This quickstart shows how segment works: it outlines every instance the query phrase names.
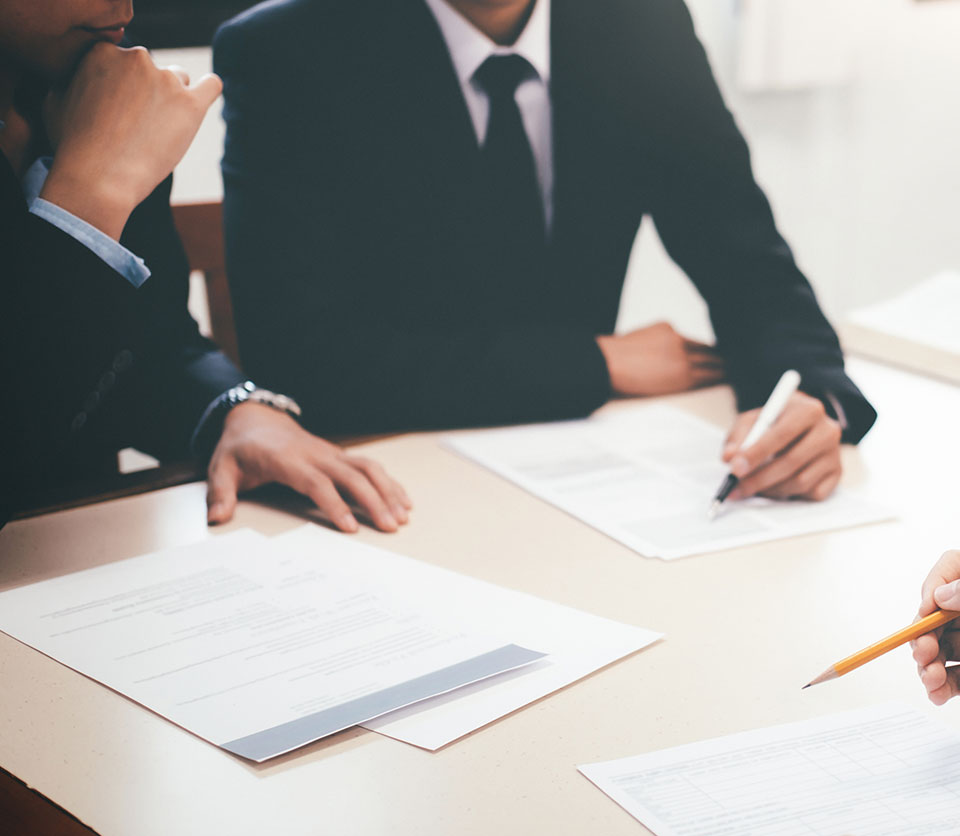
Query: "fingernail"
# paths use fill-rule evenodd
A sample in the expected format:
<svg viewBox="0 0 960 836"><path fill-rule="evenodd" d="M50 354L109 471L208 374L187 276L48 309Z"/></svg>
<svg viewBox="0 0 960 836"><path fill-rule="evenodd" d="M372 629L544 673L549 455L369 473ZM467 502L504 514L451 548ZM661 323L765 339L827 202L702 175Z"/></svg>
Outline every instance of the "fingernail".
<svg viewBox="0 0 960 836"><path fill-rule="evenodd" d="M937 588L934 593L934 597L937 603L942 606L944 604L952 601L960 588L960 580L943 585Z"/></svg>
<svg viewBox="0 0 960 836"><path fill-rule="evenodd" d="M350 514L345 514L341 519L340 528L349 532L355 532L359 530L359 525L355 517Z"/></svg>
<svg viewBox="0 0 960 836"><path fill-rule="evenodd" d="M736 477L741 477L750 472L750 466L748 460L742 456L737 456L731 463L731 471Z"/></svg>
<svg viewBox="0 0 960 836"><path fill-rule="evenodd" d="M402 523L406 523L408 521L409 517L407 510L399 505L397 505L392 508L395 518Z"/></svg>
<svg viewBox="0 0 960 836"><path fill-rule="evenodd" d="M208 525L216 525L220 523L224 510L224 506L218 503L211 506L208 510Z"/></svg>

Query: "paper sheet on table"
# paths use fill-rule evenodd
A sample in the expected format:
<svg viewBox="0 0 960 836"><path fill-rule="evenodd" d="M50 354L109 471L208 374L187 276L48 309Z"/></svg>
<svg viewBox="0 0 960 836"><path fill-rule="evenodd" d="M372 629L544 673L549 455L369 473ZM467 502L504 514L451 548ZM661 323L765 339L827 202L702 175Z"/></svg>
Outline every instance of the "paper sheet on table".
<svg viewBox="0 0 960 836"><path fill-rule="evenodd" d="M370 549L363 562L365 572L385 583L399 583L418 588L424 607L460 624L465 631L487 632L495 628L516 643L549 653L547 657L521 669L499 675L363 723L365 727L432 751L660 639L659 633L613 621L382 551ZM284 543L298 550L322 547L327 538L335 536L312 525L275 538L278 544Z"/></svg>
<svg viewBox="0 0 960 836"><path fill-rule="evenodd" d="M578 767L585 776L657 836L709 836L722 833L744 836L955 836L960 832L960 734L904 706L886 705L716 739L638 756Z"/></svg>
<svg viewBox="0 0 960 836"><path fill-rule="evenodd" d="M724 435L720 429L678 409L659 405L638 404L583 420L460 433L447 436L444 443L458 453L482 465L645 556L670 559L887 519L891 515L878 505L840 489L826 502L778 502L757 498L730 504L715 521L707 520L706 511L727 470L719 459Z"/></svg>
<svg viewBox="0 0 960 836"><path fill-rule="evenodd" d="M949 271L938 274L912 287L898 296L852 312L840 332L846 349L895 365L960 383L960 273Z"/></svg>
<svg viewBox="0 0 960 836"><path fill-rule="evenodd" d="M183 547L110 564L0 593L0 630L138 702L193 733L237 755L260 762L389 711L541 659L544 655L501 638L501 631L464 631L461 620L435 608L412 586L431 582L436 569L409 560L410 575L395 571L388 584L367 569L364 558L387 560L375 550L331 534L304 550L245 530Z"/></svg>

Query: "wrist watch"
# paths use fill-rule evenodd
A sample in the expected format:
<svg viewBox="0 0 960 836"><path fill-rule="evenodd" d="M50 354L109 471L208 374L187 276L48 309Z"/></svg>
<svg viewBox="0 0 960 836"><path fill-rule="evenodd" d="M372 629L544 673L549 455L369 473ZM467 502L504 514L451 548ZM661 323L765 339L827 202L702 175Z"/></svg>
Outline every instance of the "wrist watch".
<svg viewBox="0 0 960 836"><path fill-rule="evenodd" d="M232 388L225 393L222 399L222 405L224 417L229 410L243 402L250 401L260 403L299 419L302 413L302 409L296 401L288 396L257 387L253 382L249 380Z"/></svg>
<svg viewBox="0 0 960 836"><path fill-rule="evenodd" d="M203 459L209 458L220 438L226 416L233 408L244 402L256 402L285 413L298 420L302 413L302 409L296 401L288 396L257 387L252 381L248 380L226 391L208 407L194 433L191 445L193 453Z"/></svg>

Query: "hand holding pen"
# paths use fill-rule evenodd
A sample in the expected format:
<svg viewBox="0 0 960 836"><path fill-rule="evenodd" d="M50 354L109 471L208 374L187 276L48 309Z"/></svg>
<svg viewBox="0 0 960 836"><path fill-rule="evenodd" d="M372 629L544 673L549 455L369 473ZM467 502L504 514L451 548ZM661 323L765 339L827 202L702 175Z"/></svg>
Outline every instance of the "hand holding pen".
<svg viewBox="0 0 960 836"><path fill-rule="evenodd" d="M840 443L842 432L839 422L829 416L821 400L796 390L800 376L792 370L784 374L774 391L787 389L786 396L777 398L779 409L771 416L770 410L761 422L765 407L745 412L738 417L724 447L723 460L729 464L733 485L727 486L727 500L736 500L758 495L776 498L799 498L823 500L833 492L841 477ZM774 400L772 393L768 405Z"/></svg>

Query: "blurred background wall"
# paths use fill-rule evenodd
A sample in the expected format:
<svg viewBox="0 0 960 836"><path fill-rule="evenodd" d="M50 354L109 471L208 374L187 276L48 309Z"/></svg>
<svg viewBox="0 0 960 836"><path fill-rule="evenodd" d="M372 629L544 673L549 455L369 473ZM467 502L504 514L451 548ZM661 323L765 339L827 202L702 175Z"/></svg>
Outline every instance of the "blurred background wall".
<svg viewBox="0 0 960 836"><path fill-rule="evenodd" d="M829 313L836 321L853 308L893 294L943 268L960 268L960 5L960 0L687 0L727 101L751 146L756 174L771 200L779 225ZM709 326L697 294L664 254L651 224L645 221L631 264L619 323L622 330L665 317L696 336L709 336ZM130 34L151 47L178 47L157 52L158 62L178 62L197 75L210 67L209 37L218 22L249 3L224 0L136 0L137 21ZM176 175L175 200L203 200L220 196L219 163L223 130L214 112Z"/></svg>

